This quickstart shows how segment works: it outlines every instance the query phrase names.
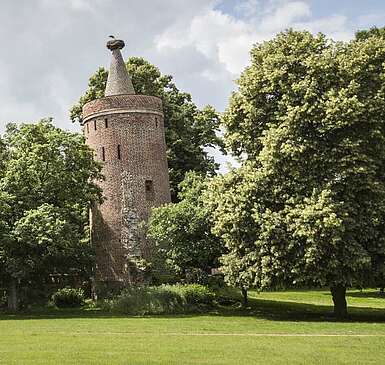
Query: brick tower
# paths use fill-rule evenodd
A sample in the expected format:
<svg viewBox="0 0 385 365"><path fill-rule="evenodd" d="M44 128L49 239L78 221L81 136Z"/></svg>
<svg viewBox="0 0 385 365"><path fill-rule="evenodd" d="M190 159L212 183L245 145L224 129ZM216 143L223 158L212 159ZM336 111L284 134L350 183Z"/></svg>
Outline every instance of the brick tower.
<svg viewBox="0 0 385 365"><path fill-rule="evenodd" d="M142 223L148 219L151 208L170 202L170 194L162 104L161 99L152 96L136 95L120 51L125 46L123 41L113 39L106 44L113 54L104 97L85 104L83 108L83 126L87 144L94 150L97 160L102 161L105 180L99 183L102 189L105 200L101 205L94 206L91 213L91 239L96 251L96 266L95 279L96 289L100 294L132 284L139 279L135 276L133 262L139 258L148 259L151 255L151 246L144 237Z"/></svg>

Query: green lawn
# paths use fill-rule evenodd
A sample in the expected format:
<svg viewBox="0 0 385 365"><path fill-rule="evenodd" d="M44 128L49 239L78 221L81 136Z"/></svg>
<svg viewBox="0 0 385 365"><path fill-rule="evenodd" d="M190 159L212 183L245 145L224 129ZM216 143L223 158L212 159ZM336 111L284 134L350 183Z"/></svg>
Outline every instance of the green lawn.
<svg viewBox="0 0 385 365"><path fill-rule="evenodd" d="M48 311L41 313L18 315L0 314L0 364L270 364L385 364L385 298L381 298L373 289L362 292L352 291L347 294L352 318L345 322L334 322L330 314L332 310L330 296L327 291L294 291L261 293L250 292L250 309L243 311L236 309L224 309L203 315L140 317L128 317L116 316L97 311Z"/></svg>

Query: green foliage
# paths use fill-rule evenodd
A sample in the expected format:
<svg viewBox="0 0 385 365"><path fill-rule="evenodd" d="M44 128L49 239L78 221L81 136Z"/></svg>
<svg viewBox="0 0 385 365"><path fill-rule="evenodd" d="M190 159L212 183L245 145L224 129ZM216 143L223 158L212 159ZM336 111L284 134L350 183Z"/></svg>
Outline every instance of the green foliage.
<svg viewBox="0 0 385 365"><path fill-rule="evenodd" d="M60 289L52 295L52 300L55 305L59 308L72 308L81 307L84 302L84 292L82 289L68 288L64 288Z"/></svg>
<svg viewBox="0 0 385 365"><path fill-rule="evenodd" d="M214 175L218 166L204 148L222 146L222 140L217 135L219 128L219 118L217 113L212 107L207 106L201 110L192 102L191 95L180 91L172 81L172 76L161 74L158 68L141 58L132 57L126 62L127 69L131 76L136 93L157 96L162 99L165 119L167 152L172 197L174 202L177 198L178 185L184 178L185 173L192 170L203 174ZM97 72L90 77L88 89L85 94L71 110L71 121L80 123L82 119L81 113L84 104L97 98L103 97L108 74L104 68L100 68Z"/></svg>
<svg viewBox="0 0 385 365"><path fill-rule="evenodd" d="M4 142L0 136L0 177L2 176L5 170L6 162L8 158L8 150L5 141Z"/></svg>
<svg viewBox="0 0 385 365"><path fill-rule="evenodd" d="M255 170L253 166L246 164L238 169L234 170L223 176L215 178L207 191L205 201L206 199L208 209L213 212L211 217L213 233L219 236L226 247L227 251L220 259L222 266L221 271L224 275L225 281L230 285L242 288L247 288L258 285L255 280L256 273L259 269L256 263L258 252L255 246L255 241L258 234L258 227L255 222L253 215L255 205L260 199L257 189L263 189L262 181L257 181L255 177ZM262 205L265 202L260 201Z"/></svg>
<svg viewBox="0 0 385 365"><path fill-rule="evenodd" d="M203 304L210 305L214 302L215 294L208 287L198 284L190 284L188 285L182 285L178 287L176 286L174 287L180 294L185 300L188 305L198 305Z"/></svg>
<svg viewBox="0 0 385 365"><path fill-rule="evenodd" d="M320 108L316 107L317 101L322 103L323 99L319 100L318 96L338 86L334 54L338 51L338 47L333 47L324 35L320 34L314 37L308 32L299 32L290 31L280 34L271 40L255 46L251 52L251 66L244 71L238 81L239 90L232 95L229 105L223 117L223 123L226 128L225 140L228 147L237 155L247 154L248 158L254 160L264 147L262 139L267 131L271 128L283 128L291 121L305 124L311 122L312 118L321 119ZM276 131L284 133L286 129Z"/></svg>
<svg viewBox="0 0 385 365"><path fill-rule="evenodd" d="M84 277L89 277L92 260L92 251L88 237L88 211L92 202L101 200L101 191L94 181L101 178L100 165L93 160L92 151L85 145L82 135L66 132L53 126L51 120L43 120L35 124L23 124L19 127L13 124L9 124L3 139L7 157L0 180L0 280L6 283L17 280L20 286L39 287L50 281L49 274L73 273Z"/></svg>
<svg viewBox="0 0 385 365"><path fill-rule="evenodd" d="M216 196L215 231L225 242L230 251L223 261L228 281L261 288L294 285L310 285L347 286L372 282L380 274L374 267L385 258L385 130L384 126L385 114L385 41L383 37L373 36L348 43L333 43L321 35L314 36L307 32L286 31L270 41L255 46L252 51L252 64L242 74L238 81L239 89L232 97L223 120L227 128L226 141L233 152L246 158L247 162L243 168L218 182Z"/></svg>
<svg viewBox="0 0 385 365"><path fill-rule="evenodd" d="M134 287L126 289L118 296L107 304L112 311L128 314L166 314L190 312L198 310L203 305L212 305L215 296L214 293L204 286L196 284L192 285L165 285L150 287Z"/></svg>
<svg viewBox="0 0 385 365"><path fill-rule="evenodd" d="M35 209L28 210L22 218L16 222L12 231L12 238L10 247L8 247L8 254L13 255L8 260L8 265L12 262L14 268L22 268L22 272L13 272L12 274L30 279L34 276L46 277L55 272L66 272L69 268L80 271L89 265L93 252L88 242L85 242L86 237L83 227L79 226L79 222L72 221L66 217L67 213L65 209L48 204L44 204Z"/></svg>
<svg viewBox="0 0 385 365"><path fill-rule="evenodd" d="M186 176L185 180L179 185L179 203L170 204L157 208L153 209L148 225L148 236L154 243L159 257L157 257L158 261L165 261L166 267L168 267L181 278L190 282L202 282L212 268L217 267L218 263L218 258L224 250L221 241L211 233L210 212L205 205L204 196L209 180L195 173L189 172Z"/></svg>
<svg viewBox="0 0 385 365"><path fill-rule="evenodd" d="M356 39L359 40L365 40L372 36L376 37L380 37L385 38L385 27L380 28L376 27L372 27L371 29L367 30L361 30L357 32L356 33Z"/></svg>
<svg viewBox="0 0 385 365"><path fill-rule="evenodd" d="M138 315L151 314L165 314L178 313L182 312L183 306L183 300L178 294L170 290L168 290L162 287L140 287L136 288L125 289L117 298L110 301L109 307L112 311L127 314L134 314Z"/></svg>

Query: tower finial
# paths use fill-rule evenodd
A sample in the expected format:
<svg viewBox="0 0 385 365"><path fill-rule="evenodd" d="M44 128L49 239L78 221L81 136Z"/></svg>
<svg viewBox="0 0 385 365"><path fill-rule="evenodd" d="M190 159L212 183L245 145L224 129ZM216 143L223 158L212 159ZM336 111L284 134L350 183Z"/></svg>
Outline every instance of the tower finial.
<svg viewBox="0 0 385 365"><path fill-rule="evenodd" d="M108 41L106 46L112 52L112 56L110 68L105 91L105 96L117 95L126 94L136 94L130 77L128 73L120 51L125 45L124 41L117 39L112 35L110 35L111 40Z"/></svg>

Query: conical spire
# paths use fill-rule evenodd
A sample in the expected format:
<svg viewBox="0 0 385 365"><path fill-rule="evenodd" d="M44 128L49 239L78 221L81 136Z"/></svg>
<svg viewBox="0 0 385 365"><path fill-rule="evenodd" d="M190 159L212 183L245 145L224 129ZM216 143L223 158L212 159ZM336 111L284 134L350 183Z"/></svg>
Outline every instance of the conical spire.
<svg viewBox="0 0 385 365"><path fill-rule="evenodd" d="M126 94L136 94L130 77L128 73L120 51L125 45L123 40L113 39L107 42L107 48L112 51L112 55L109 73L106 86L105 92L105 96L117 95Z"/></svg>

